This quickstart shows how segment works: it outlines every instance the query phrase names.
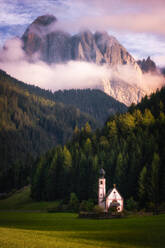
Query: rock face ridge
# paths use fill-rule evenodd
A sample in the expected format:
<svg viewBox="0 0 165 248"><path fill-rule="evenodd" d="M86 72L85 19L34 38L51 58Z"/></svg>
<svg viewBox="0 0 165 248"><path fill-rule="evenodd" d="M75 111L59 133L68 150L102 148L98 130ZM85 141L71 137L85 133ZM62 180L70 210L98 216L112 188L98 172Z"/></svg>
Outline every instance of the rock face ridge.
<svg viewBox="0 0 165 248"><path fill-rule="evenodd" d="M40 59L49 64L54 63L63 63L67 62L71 60L78 61L84 61L98 64L99 65L105 65L109 68L114 70L120 65L125 65L132 66L136 73L139 81L140 80L142 72L139 66L134 59L123 46L119 43L115 37L111 36L105 32L97 32L93 34L91 31L87 30L74 35L71 35L68 33L58 29L57 21L56 17L49 15L38 17L27 29L22 37L24 45L24 49L29 58L33 58L36 54ZM106 93L114 97L118 100L129 106L132 102L138 102L145 94L137 85L128 83L123 80L116 78L111 79L103 78L101 84L100 88Z"/></svg>
<svg viewBox="0 0 165 248"><path fill-rule="evenodd" d="M56 26L57 19L52 16L40 16L28 27L23 36L22 39L24 43L24 48L26 52L29 56L33 55L36 52L40 53L41 59L49 63L55 63L72 60L78 60L92 62L99 64L107 64L113 66L120 64L131 64L138 66L134 59L127 51L117 40L115 37L111 36L106 32L97 32L94 34L88 30L84 31L72 36L68 33L57 29Z"/></svg>
<svg viewBox="0 0 165 248"><path fill-rule="evenodd" d="M157 68L155 62L152 60L151 59L149 56L145 61L145 59L141 60L138 60L137 62L140 67L144 73L149 72L153 73L157 71Z"/></svg>

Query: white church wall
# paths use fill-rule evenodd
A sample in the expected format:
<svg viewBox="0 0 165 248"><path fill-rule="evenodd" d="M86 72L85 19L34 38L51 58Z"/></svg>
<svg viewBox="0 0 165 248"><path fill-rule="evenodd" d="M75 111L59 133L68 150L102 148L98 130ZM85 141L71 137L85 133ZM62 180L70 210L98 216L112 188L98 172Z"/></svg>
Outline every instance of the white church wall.
<svg viewBox="0 0 165 248"><path fill-rule="evenodd" d="M114 188L109 195L108 197L107 195L106 204L106 208L108 211L108 207L109 209L111 203L115 200L121 205L118 207L118 211L121 212L123 209L123 199L118 192L116 188Z"/></svg>

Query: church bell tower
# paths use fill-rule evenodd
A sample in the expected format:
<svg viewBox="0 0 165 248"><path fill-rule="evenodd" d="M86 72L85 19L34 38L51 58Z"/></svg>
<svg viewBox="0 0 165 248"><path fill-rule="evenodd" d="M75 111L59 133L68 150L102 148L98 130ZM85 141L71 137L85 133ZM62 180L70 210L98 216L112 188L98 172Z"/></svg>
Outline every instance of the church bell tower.
<svg viewBox="0 0 165 248"><path fill-rule="evenodd" d="M103 168L101 169L100 170L98 184L98 205L104 208L105 208L105 204L106 190L106 185L105 172Z"/></svg>

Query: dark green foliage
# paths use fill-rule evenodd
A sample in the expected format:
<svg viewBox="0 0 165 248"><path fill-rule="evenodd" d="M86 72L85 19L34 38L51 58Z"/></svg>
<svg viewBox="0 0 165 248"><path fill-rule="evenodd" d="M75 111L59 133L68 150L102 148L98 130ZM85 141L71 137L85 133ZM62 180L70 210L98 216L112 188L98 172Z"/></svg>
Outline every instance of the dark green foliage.
<svg viewBox="0 0 165 248"><path fill-rule="evenodd" d="M81 202L79 210L82 211L88 212L92 212L94 208L94 203L92 199L87 200L89 201L85 200L84 200Z"/></svg>
<svg viewBox="0 0 165 248"><path fill-rule="evenodd" d="M93 133L87 123L81 131L76 128L72 140L64 148L60 147L55 149L50 152L50 156L45 155L45 162L43 165L43 170L47 169L49 174L51 170L51 162L54 157L64 156L64 149L68 154L69 166L65 167L62 159L54 164L56 169L53 177L49 176L49 180L52 180L51 188L48 192L44 186L42 192L45 191L47 196L51 191L54 197L48 199L69 199L70 192L75 192L80 201L84 200L93 199L97 202L97 190L98 172L101 167L105 168L107 181L107 188L111 188L115 182L119 191L125 200L133 198L136 202L138 201L141 207L146 207L149 203L155 206L165 201L165 121L165 88L154 94L149 98L143 98L142 103L135 106L131 106L129 113L121 114L109 118L102 130L98 130ZM38 194L34 189L36 181L33 180L32 195ZM37 178L37 169L33 177ZM47 199L42 194L41 200ZM38 161L38 166L41 162L42 158ZM55 180L57 174L59 182ZM45 180L45 184L49 181ZM61 170L63 173L59 174Z"/></svg>
<svg viewBox="0 0 165 248"><path fill-rule="evenodd" d="M79 208L79 201L75 193L71 193L70 196L69 207L72 211L77 212L78 212Z"/></svg>
<svg viewBox="0 0 165 248"><path fill-rule="evenodd" d="M80 110L89 114L95 118L97 120L103 124L107 119L110 115L114 115L116 113L122 113L126 112L127 108L124 104L119 102L110 96L99 90L93 89L94 90L89 89L81 90L80 89L76 90L73 89L71 90L58 91L54 93L55 101L62 102L65 104L68 104L73 105L80 109Z"/></svg>
<svg viewBox="0 0 165 248"><path fill-rule="evenodd" d="M82 112L73 106L67 106L62 103L55 102L38 95L34 95L33 92L34 87L30 86L26 88L24 84L12 78L2 71L0 71L0 192L7 192L15 188L19 188L30 183L30 178L32 170L33 159L49 150L56 145L61 144L65 144L68 139L71 138L76 125L81 128L83 126L88 122L94 129L100 125L94 119L87 114ZM69 167L71 163L71 158L70 153L65 147L62 161L64 161L63 167ZM46 170L42 176L41 169L46 160L44 159L40 164L40 170L38 169L41 179L41 183L38 182L39 185L43 184L42 179L45 180L50 177ZM46 197L46 193L42 192L41 191L42 197L53 198L52 194ZM54 161L52 159L51 166L52 166L51 175L55 174L53 165ZM46 186L48 190L52 184L49 180ZM64 173L63 168L59 173ZM36 198L40 199L41 195Z"/></svg>
<svg viewBox="0 0 165 248"><path fill-rule="evenodd" d="M127 106L122 103L121 103L113 98L114 97L109 96L102 91L95 89L86 89L82 90L78 89L65 90L61 90L54 92L54 93L49 90L45 90L33 85L31 85L25 84L13 78L12 78L4 72L0 70L0 77L7 77L10 82L13 85L18 87L30 93L35 95L46 99L49 100L57 102L62 103L68 106L68 105L76 107L78 112L81 111L88 114L98 121L96 122L100 123L100 125L104 124L107 119L110 115L114 115L116 113L123 113L127 111Z"/></svg>
<svg viewBox="0 0 165 248"><path fill-rule="evenodd" d="M133 197L130 197L126 202L126 209L129 211L134 211L138 209L138 205L136 201L134 201Z"/></svg>

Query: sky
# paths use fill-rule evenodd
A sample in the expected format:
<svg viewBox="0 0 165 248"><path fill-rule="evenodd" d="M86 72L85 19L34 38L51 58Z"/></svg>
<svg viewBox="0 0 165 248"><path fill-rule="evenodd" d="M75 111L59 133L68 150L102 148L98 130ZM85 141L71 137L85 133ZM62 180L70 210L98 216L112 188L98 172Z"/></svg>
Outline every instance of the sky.
<svg viewBox="0 0 165 248"><path fill-rule="evenodd" d="M52 14L57 17L62 28L66 28L69 33L75 33L84 28L88 28L93 31L98 30L106 30L110 34L114 35L127 50L137 59L141 59L150 56L156 62L158 66L165 66L165 0L38 0L0 0L0 46L2 46L6 40L16 36L21 37L28 25L36 18L41 15L48 14Z"/></svg>

